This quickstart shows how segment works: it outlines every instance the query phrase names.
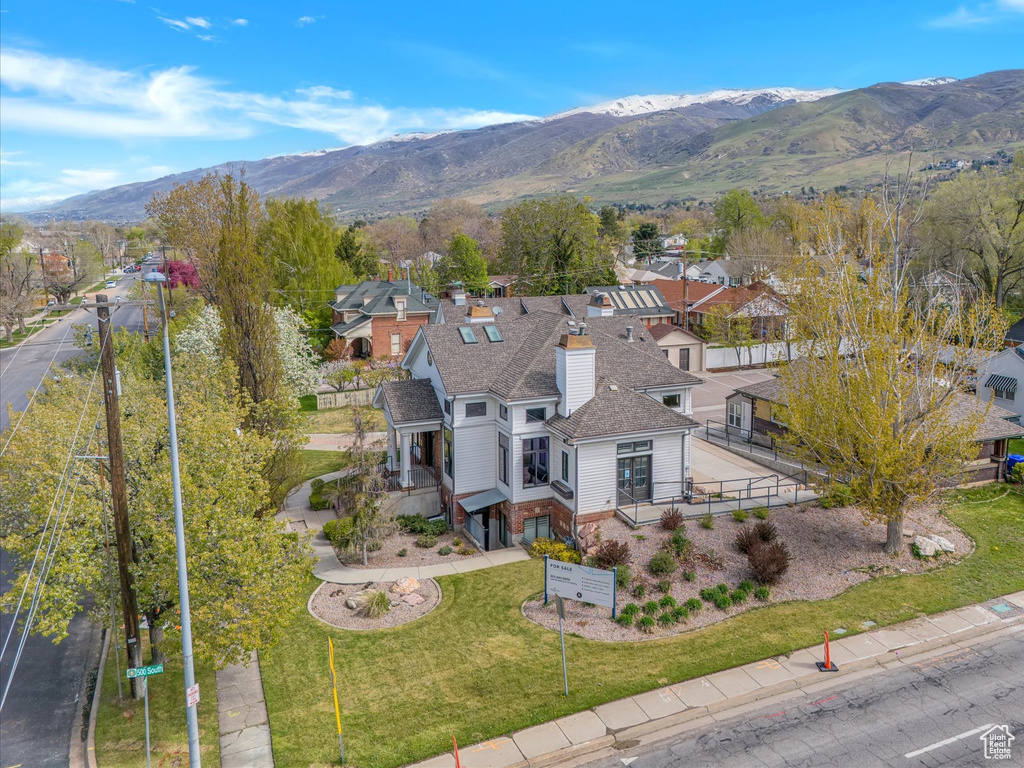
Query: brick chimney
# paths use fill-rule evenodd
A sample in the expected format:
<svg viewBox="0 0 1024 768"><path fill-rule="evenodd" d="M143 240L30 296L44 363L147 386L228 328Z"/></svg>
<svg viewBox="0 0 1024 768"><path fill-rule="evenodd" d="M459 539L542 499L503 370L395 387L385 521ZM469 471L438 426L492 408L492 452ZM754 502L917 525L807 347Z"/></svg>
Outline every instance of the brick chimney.
<svg viewBox="0 0 1024 768"><path fill-rule="evenodd" d="M567 417L591 399L595 393L595 365L596 351L591 338L583 327L580 332L563 334L556 346L556 382L560 395L557 411L560 415Z"/></svg>

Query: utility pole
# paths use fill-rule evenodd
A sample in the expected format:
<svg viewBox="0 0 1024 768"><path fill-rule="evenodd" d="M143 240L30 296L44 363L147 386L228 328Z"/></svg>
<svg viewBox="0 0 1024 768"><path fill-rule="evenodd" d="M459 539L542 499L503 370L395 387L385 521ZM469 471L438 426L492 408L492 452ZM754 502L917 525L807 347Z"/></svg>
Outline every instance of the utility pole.
<svg viewBox="0 0 1024 768"><path fill-rule="evenodd" d="M108 453L110 462L111 504L113 512L128 661L129 668L142 666L142 653L136 596L130 571L134 553L128 517L126 483L114 353L110 313L106 295L100 293L96 298L100 351L108 440ZM142 686L133 677L131 685L133 698L141 698L143 691Z"/></svg>
<svg viewBox="0 0 1024 768"><path fill-rule="evenodd" d="M144 333L144 341L148 343L150 339L148 317L148 301L142 306ZM144 282L142 283L143 291L143 300L145 301L148 297L148 285Z"/></svg>

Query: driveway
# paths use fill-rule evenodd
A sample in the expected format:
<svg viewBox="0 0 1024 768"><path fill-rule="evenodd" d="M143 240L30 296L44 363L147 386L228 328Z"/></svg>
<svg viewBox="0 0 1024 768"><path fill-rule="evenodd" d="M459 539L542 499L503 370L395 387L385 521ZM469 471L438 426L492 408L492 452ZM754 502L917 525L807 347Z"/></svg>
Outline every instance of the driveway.
<svg viewBox="0 0 1024 768"><path fill-rule="evenodd" d="M774 374L766 369L749 369L751 370L722 373L709 373L705 372L698 374L705 382L692 390L692 418L702 424L711 419L724 422L726 409L725 400L736 388L770 379Z"/></svg>

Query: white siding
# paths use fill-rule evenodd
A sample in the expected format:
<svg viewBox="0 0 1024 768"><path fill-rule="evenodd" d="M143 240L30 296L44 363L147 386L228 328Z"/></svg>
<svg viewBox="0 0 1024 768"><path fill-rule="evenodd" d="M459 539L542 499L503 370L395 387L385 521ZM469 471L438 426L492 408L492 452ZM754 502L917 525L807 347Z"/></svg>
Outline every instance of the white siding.
<svg viewBox="0 0 1024 768"><path fill-rule="evenodd" d="M652 491L654 499L662 499L681 495L682 491L683 442L679 434L655 436L653 441L652 476L654 484Z"/></svg>
<svg viewBox="0 0 1024 768"><path fill-rule="evenodd" d="M691 447L692 433L686 433L683 437L683 477L684 479L691 476Z"/></svg>
<svg viewBox="0 0 1024 768"><path fill-rule="evenodd" d="M561 443L561 439L551 436L544 424L530 424L538 429L513 435L511 448L512 458L511 478L513 497L513 503L550 498L554 495L550 487L550 481L555 475L555 456ZM523 456L522 443L524 439L545 436L549 438L548 445L549 481L548 485L523 487Z"/></svg>
<svg viewBox="0 0 1024 768"><path fill-rule="evenodd" d="M557 411L563 416L568 416L594 397L595 391L595 366L596 350L592 348L586 349L566 349L560 346L555 348L556 356L556 381L561 397Z"/></svg>
<svg viewBox="0 0 1024 768"><path fill-rule="evenodd" d="M1024 362L1014 349L1007 349L990 359L979 375L976 390L978 398L985 402L992 400L995 406L1020 414L1024 414ZM1009 377L1018 380L1017 391L1013 400L992 398L992 389L984 385L988 377L993 374Z"/></svg>
<svg viewBox="0 0 1024 768"><path fill-rule="evenodd" d="M578 447L579 467L579 486L576 490L578 505L577 509L580 514L615 509L617 476L616 449L614 442L582 444Z"/></svg>
<svg viewBox="0 0 1024 768"><path fill-rule="evenodd" d="M409 369L412 379L429 379L438 396L439 402L443 402L445 395L445 390L441 381L436 365L428 365L427 360L427 347L425 342L420 342L418 354L410 361Z"/></svg>
<svg viewBox="0 0 1024 768"><path fill-rule="evenodd" d="M455 449L455 484L454 493L461 494L488 490L496 487L496 467L497 445L496 431L492 422L475 426L465 425L454 431Z"/></svg>

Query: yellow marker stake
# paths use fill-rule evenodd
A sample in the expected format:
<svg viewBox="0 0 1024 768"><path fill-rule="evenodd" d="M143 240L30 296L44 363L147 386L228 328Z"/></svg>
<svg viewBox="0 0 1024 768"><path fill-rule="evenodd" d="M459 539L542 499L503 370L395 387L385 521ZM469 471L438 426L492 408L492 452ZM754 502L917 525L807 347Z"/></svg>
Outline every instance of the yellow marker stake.
<svg viewBox="0 0 1024 768"><path fill-rule="evenodd" d="M340 755L341 763L344 764L344 749L337 689L337 679L334 664L334 652L332 639L328 637L329 653L329 661L332 677L332 682L337 731L339 742Z"/></svg>

